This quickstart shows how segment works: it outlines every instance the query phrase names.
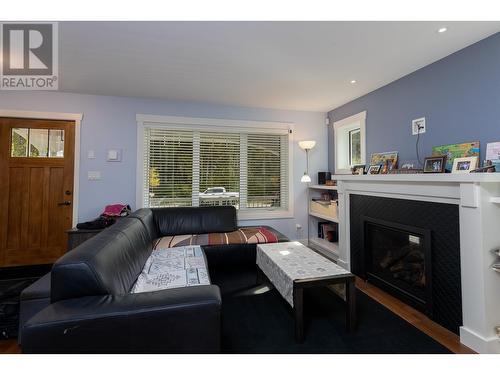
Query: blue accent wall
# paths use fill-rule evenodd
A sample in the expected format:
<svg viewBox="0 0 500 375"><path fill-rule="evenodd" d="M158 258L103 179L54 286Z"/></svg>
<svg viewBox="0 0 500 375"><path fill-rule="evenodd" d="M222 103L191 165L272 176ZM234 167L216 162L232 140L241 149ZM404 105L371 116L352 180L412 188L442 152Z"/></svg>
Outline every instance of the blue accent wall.
<svg viewBox="0 0 500 375"><path fill-rule="evenodd" d="M373 152L400 151L400 161L417 161L415 148L416 136L411 135L411 120L425 116L427 131L420 138L420 148L421 160L430 155L433 146L438 145L479 140L481 144L481 161L485 158L486 143L500 140L500 32L489 37L359 98L329 112L331 123L362 111L366 110L367 163ZM333 130L329 127L329 169L334 170Z"/></svg>

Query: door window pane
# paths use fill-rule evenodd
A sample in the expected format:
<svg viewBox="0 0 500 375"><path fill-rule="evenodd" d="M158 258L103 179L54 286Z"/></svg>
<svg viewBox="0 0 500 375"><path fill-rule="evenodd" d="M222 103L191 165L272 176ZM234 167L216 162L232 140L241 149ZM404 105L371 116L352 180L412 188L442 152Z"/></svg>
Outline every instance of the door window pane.
<svg viewBox="0 0 500 375"><path fill-rule="evenodd" d="M29 129L25 128L11 128L11 157L26 157L28 152L28 139Z"/></svg>
<svg viewBox="0 0 500 375"><path fill-rule="evenodd" d="M49 129L30 129L29 140L29 157L47 157L48 153L48 135Z"/></svg>
<svg viewBox="0 0 500 375"><path fill-rule="evenodd" d="M51 129L50 131L49 129L49 157L64 157L64 130L55 129Z"/></svg>

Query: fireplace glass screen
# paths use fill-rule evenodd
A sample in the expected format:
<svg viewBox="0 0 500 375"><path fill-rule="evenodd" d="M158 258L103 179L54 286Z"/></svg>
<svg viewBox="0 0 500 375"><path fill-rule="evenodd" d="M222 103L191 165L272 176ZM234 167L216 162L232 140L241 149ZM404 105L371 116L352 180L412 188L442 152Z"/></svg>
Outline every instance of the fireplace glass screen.
<svg viewBox="0 0 500 375"><path fill-rule="evenodd" d="M427 281L426 263L427 243L425 235L411 231L370 222L365 222L365 231L366 271L369 279L374 279L413 299L417 303L425 305L427 301Z"/></svg>

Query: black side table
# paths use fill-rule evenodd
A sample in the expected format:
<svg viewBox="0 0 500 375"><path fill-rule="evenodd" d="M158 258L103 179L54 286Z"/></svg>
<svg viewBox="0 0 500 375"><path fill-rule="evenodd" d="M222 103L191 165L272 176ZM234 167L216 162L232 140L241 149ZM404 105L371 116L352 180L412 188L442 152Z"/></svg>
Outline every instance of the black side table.
<svg viewBox="0 0 500 375"><path fill-rule="evenodd" d="M81 229L73 228L65 232L68 234L68 239L67 252L73 249L82 243L100 233L103 229Z"/></svg>

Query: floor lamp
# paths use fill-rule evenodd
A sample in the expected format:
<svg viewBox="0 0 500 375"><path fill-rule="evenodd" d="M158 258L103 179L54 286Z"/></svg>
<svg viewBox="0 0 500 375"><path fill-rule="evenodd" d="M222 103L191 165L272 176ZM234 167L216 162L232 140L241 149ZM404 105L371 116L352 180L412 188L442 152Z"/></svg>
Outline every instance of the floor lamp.
<svg viewBox="0 0 500 375"><path fill-rule="evenodd" d="M311 178L309 175L309 150L310 150L315 146L316 142L317 141L301 141L297 143L299 143L299 147L303 149L306 153L306 169L302 177L301 178L301 182L306 183L307 183L311 182Z"/></svg>

